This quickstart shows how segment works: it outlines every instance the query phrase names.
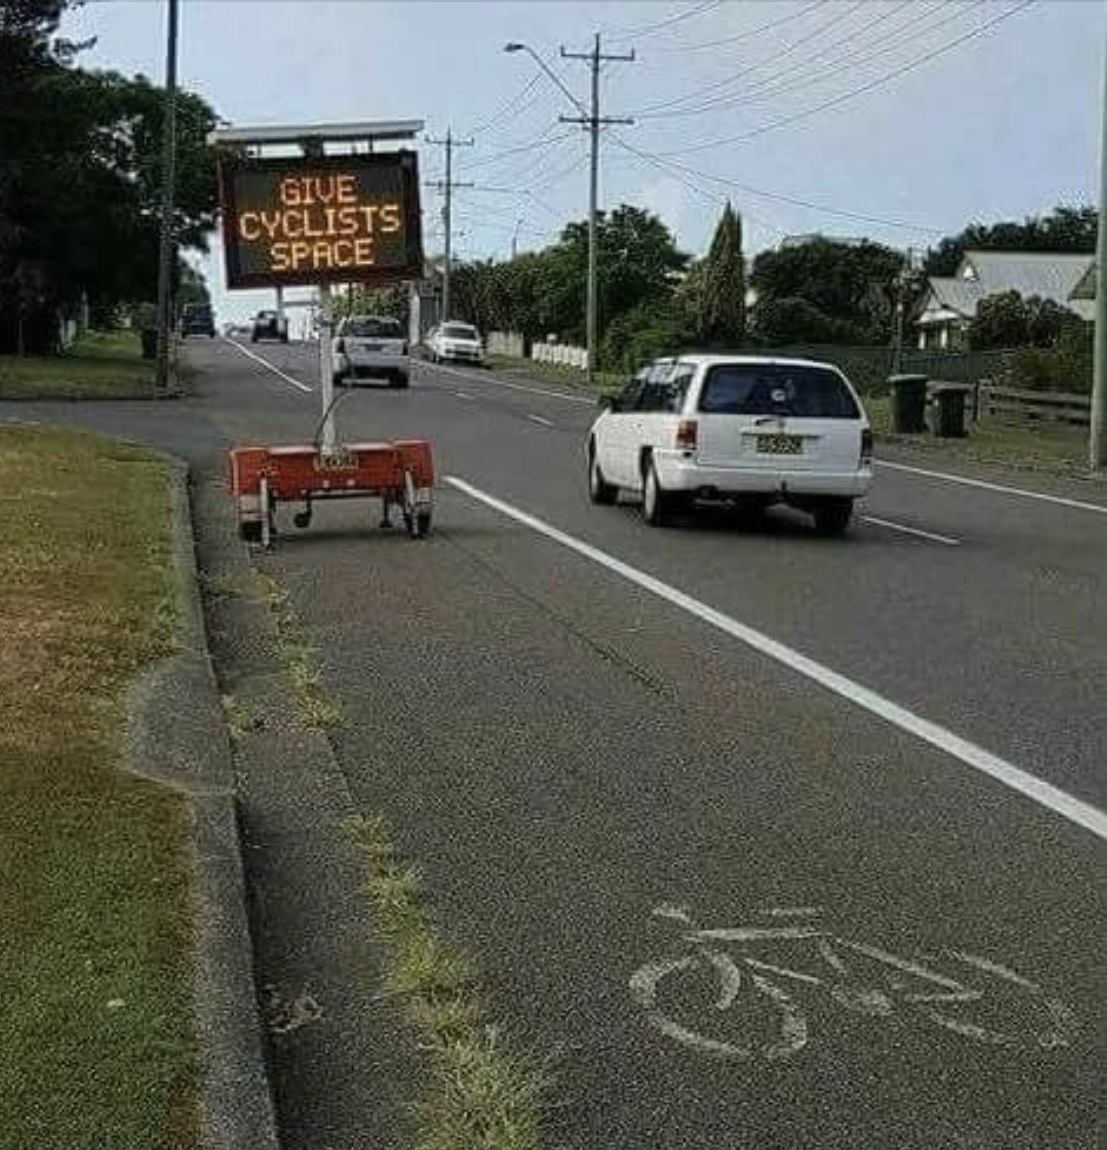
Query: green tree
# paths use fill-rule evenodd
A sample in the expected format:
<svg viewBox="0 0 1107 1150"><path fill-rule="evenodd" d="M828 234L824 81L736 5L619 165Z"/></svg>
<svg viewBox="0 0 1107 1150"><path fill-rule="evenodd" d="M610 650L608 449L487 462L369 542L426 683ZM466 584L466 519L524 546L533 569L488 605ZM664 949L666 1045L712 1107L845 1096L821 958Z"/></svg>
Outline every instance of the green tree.
<svg viewBox="0 0 1107 1150"><path fill-rule="evenodd" d="M702 266L702 294L700 304L702 309L697 327L702 339L710 343L740 346L746 338L746 281L741 219L728 202L718 223L710 248Z"/></svg>
<svg viewBox="0 0 1107 1150"><path fill-rule="evenodd" d="M976 313L969 327L969 344L974 349L1030 347L1049 348L1056 346L1067 327L1085 326L1073 312L1052 300L1034 296L1025 299L1016 291L1012 290L987 297L978 304Z"/></svg>
<svg viewBox="0 0 1107 1150"><path fill-rule="evenodd" d="M956 235L943 238L927 255L924 265L927 275L948 277L953 275L967 250L1001 250L1093 254L1096 249L1098 226L1098 210L1091 206L1061 206L1042 216L1025 218L1022 222L1001 221L988 225L974 222Z"/></svg>
<svg viewBox="0 0 1107 1150"><path fill-rule="evenodd" d="M767 323L759 318L758 329L781 326L786 316L788 328L806 314L824 336L809 335L804 338L812 342L831 337L837 342L887 342L891 335L891 312L876 302L890 294L903 266L903 254L884 246L868 242L854 245L821 239L761 253L755 260L751 280L759 295L758 311L775 301L804 301L814 310L805 312L790 302Z"/></svg>
<svg viewBox="0 0 1107 1150"><path fill-rule="evenodd" d="M842 326L809 301L800 297L793 296L780 298L772 297L759 301L755 314L755 331L760 341L769 346L783 346L819 343L850 342L840 337L851 334L842 330Z"/></svg>
<svg viewBox="0 0 1107 1150"><path fill-rule="evenodd" d="M42 0L7 0L0 14L0 345L48 349L57 314L87 297L97 314L110 313L122 302L153 298L156 279L161 153L162 91L147 80L82 70L71 65L79 47L54 38L65 3ZM182 91L178 98L178 179L176 231L182 246L202 248L215 220L214 156L205 140L216 116L200 97Z"/></svg>

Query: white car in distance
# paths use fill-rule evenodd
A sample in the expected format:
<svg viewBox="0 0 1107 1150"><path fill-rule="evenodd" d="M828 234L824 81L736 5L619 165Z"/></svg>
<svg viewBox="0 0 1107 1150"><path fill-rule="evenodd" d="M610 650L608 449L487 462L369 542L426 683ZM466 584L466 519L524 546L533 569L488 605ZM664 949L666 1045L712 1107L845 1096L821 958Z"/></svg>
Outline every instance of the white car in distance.
<svg viewBox="0 0 1107 1150"><path fill-rule="evenodd" d="M479 365L483 363L483 345L477 329L469 324L456 321L449 321L435 327L428 335L427 345L431 360L436 363L447 362L465 362Z"/></svg>
<svg viewBox="0 0 1107 1150"><path fill-rule="evenodd" d="M392 387L407 388L409 381L408 347L400 320L390 317L368 316L347 316L339 322L332 345L332 369L334 382L339 385L356 382L360 378L384 378Z"/></svg>
<svg viewBox="0 0 1107 1150"><path fill-rule="evenodd" d="M643 519L652 526L665 525L674 513L702 504L721 503L760 509L780 502L813 515L817 529L826 534L842 534L850 524L854 500L868 493L872 479L872 431L860 399L846 377L834 365L806 360L697 354L659 360L637 374L620 394L600 398L604 410L590 430L587 446L589 494L593 503L613 504L620 491L641 492Z"/></svg>

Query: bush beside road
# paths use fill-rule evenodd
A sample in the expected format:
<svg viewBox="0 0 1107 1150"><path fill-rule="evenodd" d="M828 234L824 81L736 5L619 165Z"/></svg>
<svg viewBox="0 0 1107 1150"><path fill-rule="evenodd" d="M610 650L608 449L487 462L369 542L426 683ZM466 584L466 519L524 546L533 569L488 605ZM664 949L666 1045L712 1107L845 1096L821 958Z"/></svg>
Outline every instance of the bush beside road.
<svg viewBox="0 0 1107 1150"><path fill-rule="evenodd" d="M65 353L54 356L0 356L0 399L107 399L150 398L154 393L154 363L142 359L140 342L136 333L122 332L90 332Z"/></svg>
<svg viewBox="0 0 1107 1150"><path fill-rule="evenodd" d="M147 452L85 434L0 427L0 624L6 637L0 653L0 872L6 876L0 895L3 922L0 996L5 1006L5 1056L0 1062L0 1147L42 1150L189 1150L197 1144L196 1083L189 984L193 946L193 898L185 849L189 829L186 803L176 792L119 770L126 688L137 670L171 650L175 626L168 477L165 464Z"/></svg>

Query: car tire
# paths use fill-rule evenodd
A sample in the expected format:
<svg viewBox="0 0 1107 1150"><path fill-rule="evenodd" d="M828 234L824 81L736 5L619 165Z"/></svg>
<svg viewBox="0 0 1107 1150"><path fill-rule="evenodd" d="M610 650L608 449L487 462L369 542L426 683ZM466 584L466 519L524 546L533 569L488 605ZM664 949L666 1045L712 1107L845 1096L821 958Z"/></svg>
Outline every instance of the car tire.
<svg viewBox="0 0 1107 1150"><path fill-rule="evenodd" d="M588 489L590 502L597 505L611 505L615 503L618 495L618 488L608 483L604 477L594 447L589 453Z"/></svg>
<svg viewBox="0 0 1107 1150"><path fill-rule="evenodd" d="M408 388L409 384L409 376L405 373L399 373L390 380L390 383L393 388L402 389Z"/></svg>
<svg viewBox="0 0 1107 1150"><path fill-rule="evenodd" d="M675 502L674 497L661 486L653 459L648 458L643 471L643 488L642 511L643 519L649 526L658 527L666 526L670 523Z"/></svg>
<svg viewBox="0 0 1107 1150"><path fill-rule="evenodd" d="M827 536L841 536L848 530L853 512L853 499L846 497L831 497L819 502L813 513L816 529L820 534Z"/></svg>

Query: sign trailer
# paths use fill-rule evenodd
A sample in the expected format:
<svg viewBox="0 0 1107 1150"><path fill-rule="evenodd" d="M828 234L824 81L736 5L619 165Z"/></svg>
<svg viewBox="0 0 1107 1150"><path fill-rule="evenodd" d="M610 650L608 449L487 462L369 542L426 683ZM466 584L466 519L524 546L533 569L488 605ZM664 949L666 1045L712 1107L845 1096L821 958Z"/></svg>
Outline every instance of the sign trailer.
<svg viewBox="0 0 1107 1150"><path fill-rule="evenodd" d="M336 282L387 285L423 276L417 155L409 150L327 155L326 144L409 140L423 128L420 121L303 127L222 129L211 134L212 143L252 150L252 154L228 154L219 167L226 280L229 289L315 285L319 295L319 367L322 414L313 444L235 447L230 454L231 487L238 504L240 536L269 546L279 502L301 502L302 508L293 519L298 528L310 526L313 502L323 499L378 497L383 501L383 526L390 526L390 509L399 506L408 533L417 538L429 531L434 473L430 445L421 439L387 443L340 443L336 434L332 358L332 317L330 285ZM263 148L299 145L302 156L261 156Z"/></svg>

